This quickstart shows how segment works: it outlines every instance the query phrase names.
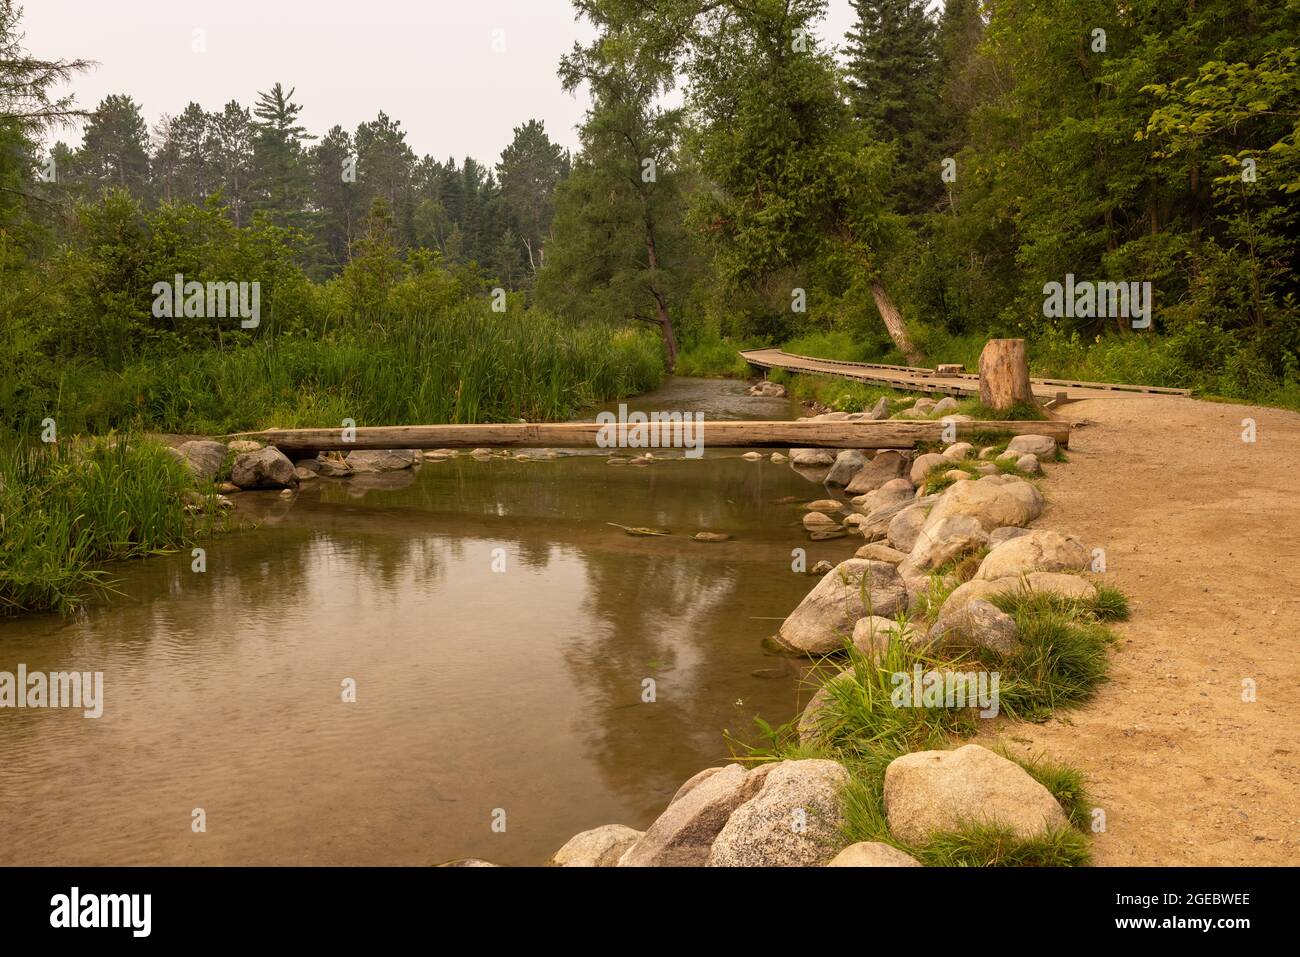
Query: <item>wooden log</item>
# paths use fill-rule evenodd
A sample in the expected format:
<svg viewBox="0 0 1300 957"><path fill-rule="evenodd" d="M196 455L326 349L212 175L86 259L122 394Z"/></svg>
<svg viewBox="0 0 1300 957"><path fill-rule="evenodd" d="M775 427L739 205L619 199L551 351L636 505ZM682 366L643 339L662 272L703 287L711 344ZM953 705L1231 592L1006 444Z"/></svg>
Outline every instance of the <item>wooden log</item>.
<svg viewBox="0 0 1300 957"><path fill-rule="evenodd" d="M303 450L414 449L493 447L605 449L609 451L672 448L736 447L906 449L922 442L941 442L954 436L965 439L979 433L1048 435L1068 447L1070 424L1062 421L961 421L955 422L894 420L872 421L710 421L686 423L660 421L658 428L628 424L620 438L619 425L592 422L358 427L346 437L343 429L277 429L228 435L221 439L249 438L273 445L288 453Z"/></svg>
<svg viewBox="0 0 1300 957"><path fill-rule="evenodd" d="M1025 343L1024 339L993 339L988 341L981 354L979 362L979 388L980 400L986 407L999 411L1007 411L1019 404L1034 405L1035 399L1029 375Z"/></svg>

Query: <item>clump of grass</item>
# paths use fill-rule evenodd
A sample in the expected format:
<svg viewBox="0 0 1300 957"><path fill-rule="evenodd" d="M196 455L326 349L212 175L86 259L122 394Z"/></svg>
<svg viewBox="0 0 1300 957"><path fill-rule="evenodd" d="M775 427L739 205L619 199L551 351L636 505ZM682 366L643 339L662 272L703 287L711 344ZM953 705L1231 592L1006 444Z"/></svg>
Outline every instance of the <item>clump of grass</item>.
<svg viewBox="0 0 1300 957"><path fill-rule="evenodd" d="M1130 610L1127 597L1118 589L1112 586L1104 584L1098 584L1096 596L1090 601L1088 610L1101 621L1125 621L1130 617Z"/></svg>
<svg viewBox="0 0 1300 957"><path fill-rule="evenodd" d="M199 495L185 466L156 444L124 436L110 436L77 448L61 443L56 445L0 444L0 616L46 610L69 611L90 596L112 589L110 580L99 566L108 561L142 557L181 547L217 521L213 494L197 498L201 515L197 524L187 513L183 497Z"/></svg>
<svg viewBox="0 0 1300 957"><path fill-rule="evenodd" d="M1091 852L1087 836L1072 828L1060 828L1029 838L1018 837L1009 828L985 824L973 824L959 830L934 834L924 846L914 850L914 855L926 866L1029 866L1066 867L1087 866L1091 861Z"/></svg>
<svg viewBox="0 0 1300 957"><path fill-rule="evenodd" d="M1100 621L1069 600L1049 592L1019 590L994 596L989 600L1016 621L1020 640L1018 650L1004 656L990 654L990 664L1002 672L999 699L1002 713L1010 717L1034 721L1045 720L1055 709L1076 705L1088 699L1105 679L1108 668L1109 648L1115 638Z"/></svg>

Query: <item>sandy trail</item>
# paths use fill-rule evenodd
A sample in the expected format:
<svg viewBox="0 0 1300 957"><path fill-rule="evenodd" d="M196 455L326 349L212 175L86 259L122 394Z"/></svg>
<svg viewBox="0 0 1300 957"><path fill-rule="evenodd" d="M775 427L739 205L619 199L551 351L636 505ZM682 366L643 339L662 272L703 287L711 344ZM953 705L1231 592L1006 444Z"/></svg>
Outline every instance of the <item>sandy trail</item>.
<svg viewBox="0 0 1300 957"><path fill-rule="evenodd" d="M1274 409L1169 398L1093 400L1066 405L1060 415L1084 426L1072 435L1068 464L1048 466L1048 509L1036 525L1073 532L1106 552L1107 576L1130 597L1133 619L1119 626L1111 680L1089 704L1041 724L1003 726L1002 738L1014 750L1068 761L1086 771L1094 803L1106 812L1106 831L1095 836L1095 862L1101 865L1283 865L1296 863L1300 832L1300 577L1295 565L1300 539L1300 507L1294 489L1300 455L1300 415ZM1242 442L1242 419L1257 422L1257 442ZM1243 679L1256 681L1257 701L1243 702Z"/></svg>

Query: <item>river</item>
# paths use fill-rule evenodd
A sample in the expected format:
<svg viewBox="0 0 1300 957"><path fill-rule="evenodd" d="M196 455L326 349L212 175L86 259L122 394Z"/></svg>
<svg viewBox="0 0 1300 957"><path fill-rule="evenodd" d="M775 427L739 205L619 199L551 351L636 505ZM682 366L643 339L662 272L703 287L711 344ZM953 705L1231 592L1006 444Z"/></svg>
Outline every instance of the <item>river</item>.
<svg viewBox="0 0 1300 957"><path fill-rule="evenodd" d="M788 497L823 498L825 492L781 464L744 461L739 450L709 449L699 461L676 457L644 467L607 465L603 455L565 455L545 462L459 457L403 473L306 483L292 499L266 491L237 495L239 512L261 525L206 541L206 572L195 573L188 552L113 566L121 595L65 619L48 614L0 622L0 669L100 671L104 676L104 714L96 720L68 710L0 710L0 864L127 865L158 864L429 864L469 856L504 864L540 864L575 832L610 822L645 828L686 778L729 757L724 730L752 741L756 714L775 724L789 720L807 696L799 668L761 647L815 581L791 570L791 549L807 548L807 563L846 558L846 542L807 543ZM794 402L746 397L745 383L671 378L662 388L630 402L633 409L699 411L714 419L795 417ZM670 528L670 537L633 537L608 523ZM733 540L710 545L689 540L698 529L728 532Z"/></svg>

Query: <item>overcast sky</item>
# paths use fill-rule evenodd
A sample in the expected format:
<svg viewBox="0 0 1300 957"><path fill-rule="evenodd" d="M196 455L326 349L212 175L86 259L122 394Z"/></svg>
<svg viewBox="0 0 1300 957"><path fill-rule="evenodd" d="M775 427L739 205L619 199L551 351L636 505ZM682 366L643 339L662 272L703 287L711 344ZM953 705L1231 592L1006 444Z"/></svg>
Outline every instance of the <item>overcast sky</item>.
<svg viewBox="0 0 1300 957"><path fill-rule="evenodd" d="M178 114L191 99L212 111L234 98L246 107L277 81L296 89L303 125L318 136L336 123L350 131L382 110L400 122L415 153L495 162L516 127L531 118L543 119L550 137L573 150L578 145L575 130L586 108L585 96L563 93L555 72L561 55L591 36L589 25L575 23L569 0L118 0L21 0L27 49L41 58L92 58L100 65L70 84L80 106L91 110L107 93L128 93L140 104L151 129L162 114ZM822 37L839 44L853 17L848 0L832 0ZM79 130L56 134L76 146L80 141ZM204 52L195 52L195 31L201 29ZM504 51L494 53L494 40L504 40Z"/></svg>

